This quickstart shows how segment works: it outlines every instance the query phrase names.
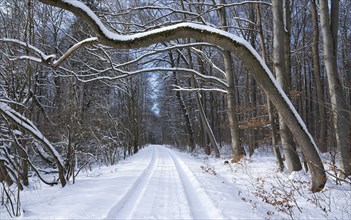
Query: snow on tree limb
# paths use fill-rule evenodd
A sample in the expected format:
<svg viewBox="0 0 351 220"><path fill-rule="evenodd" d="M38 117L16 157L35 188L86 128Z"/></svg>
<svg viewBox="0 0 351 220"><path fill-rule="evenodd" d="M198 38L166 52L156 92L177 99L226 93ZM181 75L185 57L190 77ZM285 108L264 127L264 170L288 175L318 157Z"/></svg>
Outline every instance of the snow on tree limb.
<svg viewBox="0 0 351 220"><path fill-rule="evenodd" d="M79 42L78 42L68 49L65 54L64 54L57 60L53 61L52 66L53 67L55 68L62 64L72 53L78 49L83 46L90 45L98 42L96 37L91 37L93 38L88 38Z"/></svg>
<svg viewBox="0 0 351 220"><path fill-rule="evenodd" d="M0 42L7 42L16 44L30 49L38 55L41 57L39 58L35 58L38 59L42 59L40 60L45 61L57 57L54 55L47 55L42 51L34 46L28 43L15 39L3 38L4 39L0 39Z"/></svg>
<svg viewBox="0 0 351 220"><path fill-rule="evenodd" d="M42 143L45 148L53 158L54 159L60 174L60 180L63 187L66 183L66 181L64 177L64 172L63 163L60 155L47 139L45 137L30 120L25 117L17 112L9 106L6 104L2 102L0 102L0 114L9 119L15 124L27 131L35 137L38 141Z"/></svg>
<svg viewBox="0 0 351 220"><path fill-rule="evenodd" d="M223 88L227 88L228 87L227 83L220 79L216 77L210 76L205 75L197 71L192 69L182 68L177 68L157 67L155 68L150 68L142 69L134 71L127 71L119 69L106 69L103 71L112 70L113 70L117 72L122 74L123 75L111 76L96 76L96 74L95 73L93 77L87 78L90 76L88 75L79 75L74 72L75 71L70 71L64 68L60 68L62 69L69 72L80 81L85 83L100 80L116 80L125 78L144 73L166 72L181 72L195 75L202 79L215 84Z"/></svg>
<svg viewBox="0 0 351 220"><path fill-rule="evenodd" d="M96 43L97 43L97 38L95 37L91 37L93 38L88 38L76 43L71 47L57 60L55 60L56 56L52 54L50 55L45 54L45 53L38 48L32 45L25 42L14 39L7 39L9 38L0 39L0 42L7 42L12 43L31 49L35 54L39 55L39 59L38 57L30 56L25 56L25 55L17 57L10 60L30 60L35 62L42 63L49 65L54 68L56 68L62 64L73 52L80 48L84 46L89 45Z"/></svg>
<svg viewBox="0 0 351 220"><path fill-rule="evenodd" d="M174 86L174 91L179 91L192 92L197 91L197 92L201 91L214 92L218 92L226 94L227 92L227 90L225 90L217 88L184 88L176 85L172 85Z"/></svg>

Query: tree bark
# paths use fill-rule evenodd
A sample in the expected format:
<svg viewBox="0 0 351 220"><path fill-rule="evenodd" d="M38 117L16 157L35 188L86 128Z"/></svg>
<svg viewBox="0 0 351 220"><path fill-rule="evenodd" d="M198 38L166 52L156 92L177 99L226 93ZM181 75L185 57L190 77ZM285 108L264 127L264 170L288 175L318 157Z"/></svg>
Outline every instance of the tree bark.
<svg viewBox="0 0 351 220"><path fill-rule="evenodd" d="M224 60L224 64L226 76L226 80L228 84L227 95L227 112L230 130L231 141L232 151L232 162L239 162L244 155L245 152L241 142L239 124L237 112L236 92L234 75L232 58L230 52L225 49L222 54ZM226 12L223 6L219 11L219 15L221 19L221 24L223 28L222 29L227 32L228 31L227 24L226 16ZM225 0L221 0L221 4L225 4Z"/></svg>
<svg viewBox="0 0 351 220"><path fill-rule="evenodd" d="M268 97L267 99L267 109L269 117L269 121L271 126L271 130L272 142L273 151L275 155L277 162L277 168L281 173L284 169L284 165L283 161L277 141L278 143L277 139L278 130L276 122L276 116L274 113L274 107ZM261 9L259 4L258 3L256 7L257 13L257 23L258 31L260 38L261 53L263 59L266 64L268 63L266 49L265 45L263 32L262 27L261 13Z"/></svg>
<svg viewBox="0 0 351 220"><path fill-rule="evenodd" d="M350 126L349 125L350 119L347 110L347 108L341 84L338 77L336 50L336 43L333 38L333 34L338 31L330 25L336 22L334 21L330 22L328 4L328 0L320 0L320 16L322 31L323 41L324 57L328 81L329 87L329 91L333 113L333 121L335 132L337 144L337 162L340 169L341 169L340 176L344 177L351 174L350 164L351 160L351 147L348 139L349 139ZM332 9L336 9L339 7L334 5ZM339 1L333 1L335 5ZM336 12L332 12L332 14L336 14Z"/></svg>
<svg viewBox="0 0 351 220"><path fill-rule="evenodd" d="M318 121L317 121L319 129L318 136L319 138L318 145L321 152L327 152L327 127L326 110L324 106L325 102L324 95L324 90L321 77L320 70L319 46L319 34L318 19L318 15L316 7L316 0L311 0L310 8L312 17L313 28L312 45L311 43L312 51L313 73L316 89L318 112Z"/></svg>
<svg viewBox="0 0 351 220"><path fill-rule="evenodd" d="M187 108L180 91L176 91L176 96L178 100L185 122L188 135L188 139L190 146L190 152L193 152L195 148L195 139L194 132L192 126ZM175 65L173 56L172 52L169 52L169 55L172 68L173 67L175 67ZM173 72L173 78L175 82L175 85L179 86L179 83L177 77L176 72Z"/></svg>
<svg viewBox="0 0 351 220"><path fill-rule="evenodd" d="M290 69L287 68L291 66L289 61L290 57L285 50L291 47L285 48L286 43L290 45L290 41L284 38L290 38L283 35L289 34L284 32L283 13L283 5L281 0L272 0L273 24L273 60L274 68L278 82L282 88L286 93L289 93L290 81ZM281 140L282 146L284 150L287 165L289 172L302 170L302 168L294 143L292 134L286 123L284 121L281 114L279 114L279 122L281 134Z"/></svg>

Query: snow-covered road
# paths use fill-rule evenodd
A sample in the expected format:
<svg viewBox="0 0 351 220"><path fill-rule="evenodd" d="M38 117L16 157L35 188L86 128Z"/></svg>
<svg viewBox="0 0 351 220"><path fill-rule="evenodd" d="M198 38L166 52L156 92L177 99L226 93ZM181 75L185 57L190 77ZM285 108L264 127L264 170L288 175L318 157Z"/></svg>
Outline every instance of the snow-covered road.
<svg viewBox="0 0 351 220"><path fill-rule="evenodd" d="M262 151L260 156L245 159L238 164L223 164L226 157L220 158L208 157L201 154L194 156L171 149L165 146L151 145L142 149L136 154L113 166L96 168L91 171L82 172L78 177L76 183L62 188L58 185L53 187L46 186L32 176L30 187L21 192L21 202L23 213L20 219L288 219L292 216L296 219L350 219L350 186L336 186L331 182L325 192L317 194L312 194L309 189L309 176L301 172L288 176L283 173L277 173L272 169L275 165L273 152L269 153ZM9 219L4 206L0 206L0 219ZM272 205L264 201L281 201ZM290 189L295 190L299 189L298 193L288 193ZM320 197L318 207L315 202L316 196ZM290 211L284 210L287 204L291 206ZM327 213L324 204L328 205L330 209ZM295 178L297 182L293 182L291 178Z"/></svg>
<svg viewBox="0 0 351 220"><path fill-rule="evenodd" d="M153 145L148 148L152 155L150 161L144 160L145 164L141 166L146 168L130 187L123 197L110 211L107 216L107 219L160 219L170 218L179 219L212 219L220 217L220 212L213 204L209 197L204 193L194 175L181 159L172 151L162 146Z"/></svg>
<svg viewBox="0 0 351 220"><path fill-rule="evenodd" d="M225 180L207 173L203 173L201 168L202 164L189 155L175 151L164 146L156 145L150 145L135 155L115 166L98 169L78 177L77 182L64 188L43 186L39 182L33 185L37 188L23 192L22 203L24 211L22 219L132 219L224 219L233 218L235 203L232 189L227 188L233 186L232 183L225 183Z"/></svg>

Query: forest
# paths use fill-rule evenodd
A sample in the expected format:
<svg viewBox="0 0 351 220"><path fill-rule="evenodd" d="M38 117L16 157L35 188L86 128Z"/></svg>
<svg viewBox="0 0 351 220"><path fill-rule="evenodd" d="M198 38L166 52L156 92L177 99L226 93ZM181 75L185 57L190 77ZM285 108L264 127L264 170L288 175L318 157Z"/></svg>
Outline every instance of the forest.
<svg viewBox="0 0 351 220"><path fill-rule="evenodd" d="M311 174L310 191L317 192L322 191L328 179L338 184L351 185L351 1L345 0L176 0L78 0L0 0L0 176L1 206L9 207L14 216L19 215L20 203L20 192L30 185L30 178L36 177L49 186L74 184L80 171L96 166L112 166L136 153L149 144L168 145L190 153L200 149L204 154L221 158L221 149L229 148L231 152L229 162L235 164L260 152L260 148L269 146L274 154L276 171L290 173L302 170ZM48 180L47 175L55 176Z"/></svg>

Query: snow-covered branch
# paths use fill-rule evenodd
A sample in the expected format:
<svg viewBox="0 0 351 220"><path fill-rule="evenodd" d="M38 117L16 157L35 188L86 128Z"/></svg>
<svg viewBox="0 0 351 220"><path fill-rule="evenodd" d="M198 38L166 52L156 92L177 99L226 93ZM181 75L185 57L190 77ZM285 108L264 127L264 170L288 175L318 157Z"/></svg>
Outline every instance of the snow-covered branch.
<svg viewBox="0 0 351 220"><path fill-rule="evenodd" d="M88 38L79 42L78 42L68 49L59 59L55 60L56 56L55 54L48 55L38 48L32 45L25 42L14 39L10 39L4 38L5 39L0 39L0 42L6 42L16 44L24 47L29 49L39 56L39 57L30 56L26 55L18 56L20 57L11 58L11 60L28 60L32 61L49 65L54 68L56 68L60 65L75 51L83 46L90 45L98 42L96 37L91 37L93 38Z"/></svg>
<svg viewBox="0 0 351 220"><path fill-rule="evenodd" d="M191 49L200 55L216 70L224 77L227 77L225 72L214 64L211 60L211 59L207 57L207 55L202 51L193 47Z"/></svg>
<svg viewBox="0 0 351 220"><path fill-rule="evenodd" d="M54 62L50 65L55 68L62 64L72 53L81 47L88 45L94 44L98 42L97 38L95 37L91 37L93 38L88 38L79 42L78 42L75 44L70 48L57 60L53 61Z"/></svg>
<svg viewBox="0 0 351 220"><path fill-rule="evenodd" d="M202 79L220 86L224 88L224 89L228 87L227 83L216 77L204 75L196 70L184 68L162 68L164 67L150 68L133 71L125 71L120 69L116 69L113 71L117 71L122 74L121 75L113 76L100 76L99 74L89 75L80 75L74 72L62 67L61 69L66 71L70 73L80 81L85 83L100 80L115 80L122 79L124 78L133 76L144 73L167 72L181 72L195 75Z"/></svg>
<svg viewBox="0 0 351 220"><path fill-rule="evenodd" d="M16 44L22 46L31 50L36 54L39 55L40 58L33 58L24 56L23 55L21 59L33 59L34 62L36 59L40 59L42 61L48 61L56 57L56 55L46 55L43 51L32 45L28 43L16 39L2 38L4 39L0 39L0 42L6 42Z"/></svg>
<svg viewBox="0 0 351 220"><path fill-rule="evenodd" d="M172 90L177 91L181 91L192 92L197 91L197 92L201 91L214 92L227 93L227 91L222 89L216 88L184 88L180 86L174 85L172 86L176 87Z"/></svg>
<svg viewBox="0 0 351 220"><path fill-rule="evenodd" d="M2 102L0 102L0 114L4 117L12 121L12 122L25 130L35 137L38 141L42 143L45 148L53 158L54 159L59 171L60 176L60 180L63 187L64 185L65 187L66 181L64 177L64 172L63 163L60 155L47 139L45 137L30 120L25 117L17 112L9 106L6 104Z"/></svg>

